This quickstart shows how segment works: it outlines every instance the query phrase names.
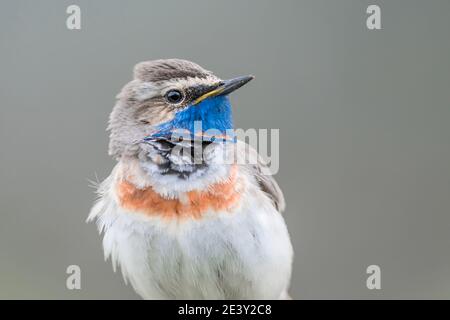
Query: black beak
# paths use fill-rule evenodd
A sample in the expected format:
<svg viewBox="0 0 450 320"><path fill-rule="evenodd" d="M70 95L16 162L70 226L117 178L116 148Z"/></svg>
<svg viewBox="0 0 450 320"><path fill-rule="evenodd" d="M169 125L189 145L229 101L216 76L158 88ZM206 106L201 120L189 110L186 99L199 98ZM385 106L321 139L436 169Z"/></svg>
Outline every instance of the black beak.
<svg viewBox="0 0 450 320"><path fill-rule="evenodd" d="M226 95L238 89L253 79L254 79L254 76L250 75L247 76L244 76L235 78L228 80L223 81L223 84L217 89L222 89L223 91L216 95Z"/></svg>
<svg viewBox="0 0 450 320"><path fill-rule="evenodd" d="M194 105L199 103L205 99L210 97L226 95L238 89L253 79L255 76L249 75L247 76L243 76L227 80L222 81L218 86L211 90L205 93L199 97L194 101Z"/></svg>

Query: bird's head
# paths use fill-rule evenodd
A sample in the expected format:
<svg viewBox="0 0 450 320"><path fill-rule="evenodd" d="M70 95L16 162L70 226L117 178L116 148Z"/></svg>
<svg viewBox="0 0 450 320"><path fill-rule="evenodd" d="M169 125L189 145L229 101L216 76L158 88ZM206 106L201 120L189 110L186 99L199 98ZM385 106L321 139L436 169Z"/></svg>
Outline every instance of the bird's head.
<svg viewBox="0 0 450 320"><path fill-rule="evenodd" d="M245 76L227 80L222 80L209 71L192 62L178 59L167 59L142 62L134 67L134 79L126 85L118 96L118 100L111 114L109 123L110 137L110 143L109 150L110 154L118 158L125 154L132 154L138 151L140 142L153 139L170 139L173 134L187 133L193 137L211 138L211 134L203 134L207 132L212 132L223 137L233 127L232 112L228 94L239 88L251 80L254 76Z"/></svg>

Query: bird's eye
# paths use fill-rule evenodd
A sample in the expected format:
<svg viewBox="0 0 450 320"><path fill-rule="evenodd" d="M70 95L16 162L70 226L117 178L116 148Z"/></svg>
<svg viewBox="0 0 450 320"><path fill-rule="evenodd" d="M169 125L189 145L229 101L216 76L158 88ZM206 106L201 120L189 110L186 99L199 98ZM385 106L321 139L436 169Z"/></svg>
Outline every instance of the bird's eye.
<svg viewBox="0 0 450 320"><path fill-rule="evenodd" d="M178 90L171 90L166 93L165 97L168 102L173 104L180 103L183 99L184 98L182 92Z"/></svg>

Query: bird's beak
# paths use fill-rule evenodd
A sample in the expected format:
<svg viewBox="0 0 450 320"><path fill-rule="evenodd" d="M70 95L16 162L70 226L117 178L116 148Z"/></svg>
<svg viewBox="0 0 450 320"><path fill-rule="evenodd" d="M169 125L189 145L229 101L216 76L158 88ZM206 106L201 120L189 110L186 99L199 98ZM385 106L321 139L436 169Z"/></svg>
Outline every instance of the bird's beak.
<svg viewBox="0 0 450 320"><path fill-rule="evenodd" d="M253 79L255 76L249 75L247 76L243 76L235 78L228 80L221 81L218 86L211 88L196 99L194 100L193 105L195 105L199 103L207 98L218 96L227 95L241 87Z"/></svg>

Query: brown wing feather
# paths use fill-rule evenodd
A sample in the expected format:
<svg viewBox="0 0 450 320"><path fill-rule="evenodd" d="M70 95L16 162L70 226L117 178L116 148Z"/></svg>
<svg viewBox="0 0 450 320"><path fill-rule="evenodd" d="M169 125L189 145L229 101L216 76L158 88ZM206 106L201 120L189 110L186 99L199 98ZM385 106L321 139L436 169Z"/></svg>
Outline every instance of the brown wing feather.
<svg viewBox="0 0 450 320"><path fill-rule="evenodd" d="M273 203L276 208L280 213L284 211L286 206L284 197L282 191L273 176L270 172L270 170L262 158L253 147L241 141L238 141L237 146L238 151L237 153L240 161L242 161L238 163L243 163L241 157L245 155L245 167L249 172L250 174L254 176L259 185L260 189L271 199Z"/></svg>

